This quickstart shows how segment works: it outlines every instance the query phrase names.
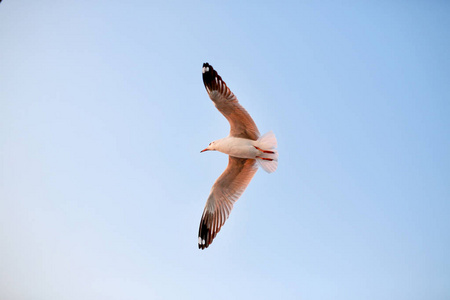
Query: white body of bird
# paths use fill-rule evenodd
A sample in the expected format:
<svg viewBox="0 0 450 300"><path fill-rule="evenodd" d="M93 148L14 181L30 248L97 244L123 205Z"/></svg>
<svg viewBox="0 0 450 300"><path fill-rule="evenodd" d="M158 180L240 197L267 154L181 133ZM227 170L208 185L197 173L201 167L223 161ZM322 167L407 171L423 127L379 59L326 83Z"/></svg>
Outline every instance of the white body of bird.
<svg viewBox="0 0 450 300"><path fill-rule="evenodd" d="M201 151L202 152L212 150L218 151L231 156L239 158L252 159L256 159L260 166L268 173L275 171L278 163L278 153L275 149L277 146L277 142L275 136L272 131L270 131L257 140L254 140L229 136L215 141L211 142L208 147Z"/></svg>
<svg viewBox="0 0 450 300"><path fill-rule="evenodd" d="M240 158L255 159L259 155L263 153L256 148L256 141L251 140L242 138L232 137L229 136L215 141L211 143L208 150L214 150L236 157Z"/></svg>

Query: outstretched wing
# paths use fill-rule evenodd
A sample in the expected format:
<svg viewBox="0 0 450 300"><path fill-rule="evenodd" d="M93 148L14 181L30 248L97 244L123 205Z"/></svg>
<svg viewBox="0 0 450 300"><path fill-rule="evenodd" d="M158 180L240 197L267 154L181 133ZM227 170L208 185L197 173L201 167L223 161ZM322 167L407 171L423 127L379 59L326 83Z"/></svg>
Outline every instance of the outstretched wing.
<svg viewBox="0 0 450 300"><path fill-rule="evenodd" d="M255 123L249 114L239 103L236 97L227 86L226 84L210 64L204 62L202 70L204 84L209 96L214 103L216 107L226 118L230 124L230 136L257 140L260 134Z"/></svg>
<svg viewBox="0 0 450 300"><path fill-rule="evenodd" d="M229 156L229 162L226 169L216 181L212 188L204 209L199 228L198 245L200 249L204 249L209 246L229 216L234 204L245 190L253 177L257 170L257 166L254 159L245 159Z"/></svg>

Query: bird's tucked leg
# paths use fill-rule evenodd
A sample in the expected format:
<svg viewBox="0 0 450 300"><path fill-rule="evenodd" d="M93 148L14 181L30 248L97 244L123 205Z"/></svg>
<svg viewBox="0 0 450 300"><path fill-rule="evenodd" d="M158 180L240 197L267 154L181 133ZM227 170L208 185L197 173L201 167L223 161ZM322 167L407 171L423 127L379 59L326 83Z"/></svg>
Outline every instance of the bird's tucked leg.
<svg viewBox="0 0 450 300"><path fill-rule="evenodd" d="M258 148L260 147L254 146L256 149L264 153L274 154L276 152L273 151L265 150Z"/></svg>
<svg viewBox="0 0 450 300"><path fill-rule="evenodd" d="M268 158L257 156L255 158L264 160L273 161L273 159L272 158Z"/></svg>

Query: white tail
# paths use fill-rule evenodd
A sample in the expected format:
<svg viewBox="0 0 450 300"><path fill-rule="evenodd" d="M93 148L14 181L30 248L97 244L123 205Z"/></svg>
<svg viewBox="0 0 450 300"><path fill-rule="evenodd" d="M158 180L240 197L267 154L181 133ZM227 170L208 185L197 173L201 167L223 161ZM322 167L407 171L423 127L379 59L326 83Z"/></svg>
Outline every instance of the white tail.
<svg viewBox="0 0 450 300"><path fill-rule="evenodd" d="M258 139L256 142L256 145L262 152L260 156L256 159L258 163L266 172L270 173L274 172L277 168L278 164L278 153L275 149L277 146L277 141L275 135L271 130ZM262 151L267 151L274 152L272 153L266 153Z"/></svg>

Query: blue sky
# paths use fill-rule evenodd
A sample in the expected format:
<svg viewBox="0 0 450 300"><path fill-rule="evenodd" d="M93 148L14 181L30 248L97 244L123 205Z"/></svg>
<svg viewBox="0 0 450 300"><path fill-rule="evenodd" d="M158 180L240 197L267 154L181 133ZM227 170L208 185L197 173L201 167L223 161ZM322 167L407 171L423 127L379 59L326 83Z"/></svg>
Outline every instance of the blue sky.
<svg viewBox="0 0 450 300"><path fill-rule="evenodd" d="M443 1L316 2L204 1L2 1L0 9L0 298L13 300L134 299L442 299L450 299L450 98L450 5ZM201 214L212 184L226 167L227 157L220 153L198 153L210 142L228 135L229 125L208 98L201 79L202 62L211 63L252 116L262 133L273 130L278 139L280 157L278 170L271 175L259 170L210 248L202 251L197 248L197 235Z"/></svg>

